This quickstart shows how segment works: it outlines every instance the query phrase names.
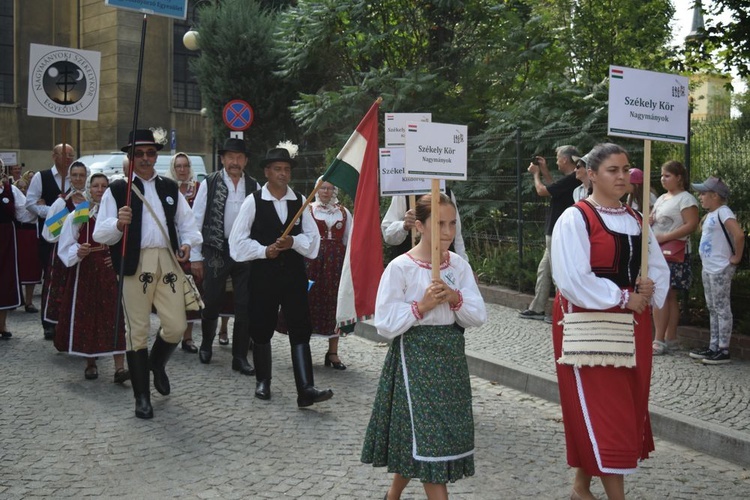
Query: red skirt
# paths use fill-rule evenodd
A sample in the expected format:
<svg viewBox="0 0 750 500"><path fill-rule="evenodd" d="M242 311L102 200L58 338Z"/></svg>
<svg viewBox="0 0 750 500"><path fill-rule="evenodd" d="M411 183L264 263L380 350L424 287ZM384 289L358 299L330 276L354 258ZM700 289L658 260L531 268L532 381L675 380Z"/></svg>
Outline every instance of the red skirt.
<svg viewBox="0 0 750 500"><path fill-rule="evenodd" d="M22 224L17 227L18 248L19 250L18 261L21 284L36 284L42 282L42 269L39 257L39 242L37 232L36 224Z"/></svg>
<svg viewBox="0 0 750 500"><path fill-rule="evenodd" d="M589 475L598 476L636 472L638 461L649 457L649 453L655 449L648 411L648 404L652 366L651 338L652 334L651 309L636 315L635 336L636 366L632 368L595 366L576 368L556 363L556 368L565 433L568 464L572 467L581 468ZM562 348L562 326L557 323L563 318L561 303L567 308L568 301L558 293L553 306L553 340L555 360L560 359ZM573 312L586 311L574 306ZM608 311L617 312L623 311L618 307Z"/></svg>
<svg viewBox="0 0 750 500"><path fill-rule="evenodd" d="M328 336L337 335L336 320L336 314L338 291L346 249L341 240L321 239L320 248L317 258L313 260L305 259L308 279L314 282L308 294L313 334Z"/></svg>
<svg viewBox="0 0 750 500"><path fill-rule="evenodd" d="M14 309L22 304L22 298L18 268L17 251L16 229L13 223L4 223L0 225L0 310Z"/></svg>
<svg viewBox="0 0 750 500"><path fill-rule="evenodd" d="M117 308L117 278L110 259L108 246L102 250L94 251L70 270L68 285L61 297L59 321L56 327L54 344L58 351L84 356L97 356L124 353L126 347L124 318L120 311L118 337L114 338L115 317Z"/></svg>
<svg viewBox="0 0 750 500"><path fill-rule="evenodd" d="M49 272L49 279L45 278L42 290L42 304L44 313L43 317L45 321L52 323L57 323L61 308L61 301L66 289L66 284L71 270L67 268L57 256L57 244L55 244L52 253L52 264L48 266Z"/></svg>

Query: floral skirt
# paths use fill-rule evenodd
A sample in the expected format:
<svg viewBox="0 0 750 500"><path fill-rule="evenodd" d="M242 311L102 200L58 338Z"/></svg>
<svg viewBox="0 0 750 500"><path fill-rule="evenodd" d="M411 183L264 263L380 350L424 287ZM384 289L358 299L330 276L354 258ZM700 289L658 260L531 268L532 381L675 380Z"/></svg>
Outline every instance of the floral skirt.
<svg viewBox="0 0 750 500"><path fill-rule="evenodd" d="M397 473L407 478L417 478L426 483L446 484L474 474L474 430L469 373L464 350L464 337L453 325L414 327L393 341L385 359L370 421L366 432L361 461L377 467L387 466L388 472Z"/></svg>
<svg viewBox="0 0 750 500"><path fill-rule="evenodd" d="M670 286L672 289L683 290L688 290L690 287L692 279L692 273L689 255L687 255L684 262L667 262L670 270Z"/></svg>

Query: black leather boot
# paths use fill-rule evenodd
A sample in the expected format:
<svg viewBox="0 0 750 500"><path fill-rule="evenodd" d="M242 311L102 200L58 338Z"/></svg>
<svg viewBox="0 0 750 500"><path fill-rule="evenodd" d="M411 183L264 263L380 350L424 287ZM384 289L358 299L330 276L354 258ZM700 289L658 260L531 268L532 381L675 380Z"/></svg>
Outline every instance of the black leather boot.
<svg viewBox="0 0 750 500"><path fill-rule="evenodd" d="M136 351L127 351L126 355L130 376L131 383L133 390L136 403L135 406L135 417L143 419L148 419L153 418L153 409L150 400L150 378L148 352L147 348Z"/></svg>
<svg viewBox="0 0 750 500"><path fill-rule="evenodd" d="M249 326L246 321L239 321L235 315L235 321L233 334L232 353L233 357L232 362L232 370L241 372L241 374L250 376L255 375L256 371L247 359L249 345L250 341Z"/></svg>
<svg viewBox="0 0 750 500"><path fill-rule="evenodd" d="M218 322L218 319L201 319L202 341L199 350L199 361L204 364L209 364L212 358L212 347L216 332Z"/></svg>
<svg viewBox="0 0 750 500"><path fill-rule="evenodd" d="M268 400L272 397L270 388L272 371L272 365L271 344L261 344L255 343L253 351L253 360L255 365L256 383L255 397L262 400Z"/></svg>
<svg viewBox="0 0 750 500"><path fill-rule="evenodd" d="M167 343L161 336L157 334L156 339L153 345L149 359L150 368L154 375L154 386L159 393L163 395L170 395L170 385L168 377L165 370L165 366L168 360L178 345L177 343Z"/></svg>
<svg viewBox="0 0 750 500"><path fill-rule="evenodd" d="M330 389L320 390L314 387L314 383L311 353L309 343L292 345L291 348L294 376L298 394L297 402L299 407L305 407L310 406L315 403L323 402L333 397L333 393Z"/></svg>

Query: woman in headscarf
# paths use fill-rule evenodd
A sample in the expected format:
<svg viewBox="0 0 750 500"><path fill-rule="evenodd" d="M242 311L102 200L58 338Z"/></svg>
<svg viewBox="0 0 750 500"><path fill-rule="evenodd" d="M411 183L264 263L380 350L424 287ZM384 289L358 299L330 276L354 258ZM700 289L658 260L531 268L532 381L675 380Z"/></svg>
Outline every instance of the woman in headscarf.
<svg viewBox="0 0 750 500"><path fill-rule="evenodd" d="M178 183L180 192L185 198L191 208L199 189L200 184L195 178L189 156L183 152L178 152L172 158L170 162L170 167L166 177L173 179ZM197 353L199 349L195 345L192 336L192 332L194 323L200 320L200 311L189 311L187 314L187 327L183 335L181 346L184 351L191 353ZM190 263L188 262L182 266L185 273L190 274Z"/></svg>
<svg viewBox="0 0 750 500"><path fill-rule="evenodd" d="M339 284L347 245L352 226L352 216L348 209L340 204L337 197L338 189L330 182L323 182L315 195L315 200L308 208L318 228L321 238L320 248L316 259L305 259L305 265L308 278L312 283L309 294L309 304L313 335L328 337L329 346L324 361L325 366L340 370L347 369L338 355L338 344L340 332L336 325L336 308Z"/></svg>
<svg viewBox="0 0 750 500"><path fill-rule="evenodd" d="M54 244L51 254L51 261L48 266L50 279L45 281L42 291L42 305L45 321L56 324L58 320L60 300L65 290L68 273L67 269L57 255L57 244L61 231L53 225L49 225L62 210L67 210L69 214L74 211L76 206L85 201L85 189L88 169L83 163L76 161L71 164L68 171L70 189L65 195L60 197L51 205L46 222L42 229L42 237L49 242Z"/></svg>
<svg viewBox="0 0 750 500"><path fill-rule="evenodd" d="M112 264L109 247L98 243L92 237L101 198L109 183L107 177L101 173L95 173L88 179L85 192L89 205L89 215L73 213L66 218L58 244L58 257L69 270L66 289L62 297L59 319L54 340L55 346L59 351L85 357L87 362L84 374L87 380L98 378L97 356L113 355L115 368L114 382L120 384L129 379L129 373L124 367L125 339L125 328L122 313L119 318L118 338L112 337L115 330L114 318L117 312L117 276Z"/></svg>

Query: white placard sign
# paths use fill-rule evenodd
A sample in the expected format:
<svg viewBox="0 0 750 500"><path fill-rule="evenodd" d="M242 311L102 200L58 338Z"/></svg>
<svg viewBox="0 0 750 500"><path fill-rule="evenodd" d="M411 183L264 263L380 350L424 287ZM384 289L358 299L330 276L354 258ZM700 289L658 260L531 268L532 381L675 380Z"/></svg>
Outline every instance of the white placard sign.
<svg viewBox="0 0 750 500"><path fill-rule="evenodd" d="M618 66L610 66L608 135L680 143L687 143L688 123L689 98L688 78L673 74L661 73Z"/></svg>
<svg viewBox="0 0 750 500"><path fill-rule="evenodd" d="M6 167L18 165L18 159L17 152L7 151L0 151L0 158L3 162Z"/></svg>
<svg viewBox="0 0 750 500"><path fill-rule="evenodd" d="M406 174L404 163L405 155L405 148L379 148L380 196L423 195L431 192L431 180L423 177L412 177ZM441 179L440 186L441 191L445 191L445 181Z"/></svg>
<svg viewBox="0 0 750 500"><path fill-rule="evenodd" d="M405 147L405 135L407 123L426 122L431 122L431 113L385 113L385 148Z"/></svg>
<svg viewBox="0 0 750 500"><path fill-rule="evenodd" d="M405 163L406 171L409 175L454 180L467 180L468 126L462 125L435 123L409 123L407 126L405 152Z"/></svg>
<svg viewBox="0 0 750 500"><path fill-rule="evenodd" d="M98 105L100 85L100 52L36 44L30 44L29 82L28 89L28 115L36 116L98 121Z"/></svg>

